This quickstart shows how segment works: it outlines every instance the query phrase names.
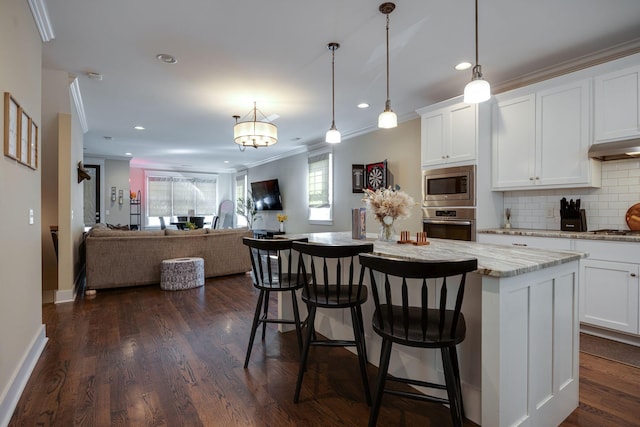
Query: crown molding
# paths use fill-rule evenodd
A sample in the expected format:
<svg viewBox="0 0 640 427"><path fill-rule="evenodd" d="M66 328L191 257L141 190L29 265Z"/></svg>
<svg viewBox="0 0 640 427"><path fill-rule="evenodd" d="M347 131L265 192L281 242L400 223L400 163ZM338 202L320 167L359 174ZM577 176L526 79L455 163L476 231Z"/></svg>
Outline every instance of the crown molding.
<svg viewBox="0 0 640 427"><path fill-rule="evenodd" d="M608 48L562 62L549 67L539 69L530 73L524 74L515 79L508 80L492 86L492 93L496 94L508 91L563 75L608 62L640 52L640 37Z"/></svg>
<svg viewBox="0 0 640 427"><path fill-rule="evenodd" d="M70 84L70 90L73 101L75 106L82 131L84 133L88 132L88 127L84 108L79 85L77 77L70 75L70 77L72 80Z"/></svg>
<svg viewBox="0 0 640 427"><path fill-rule="evenodd" d="M46 43L50 41L55 38L55 36L51 22L49 17L48 10L46 4L46 0L28 0L29 5L36 25L39 31L42 41Z"/></svg>

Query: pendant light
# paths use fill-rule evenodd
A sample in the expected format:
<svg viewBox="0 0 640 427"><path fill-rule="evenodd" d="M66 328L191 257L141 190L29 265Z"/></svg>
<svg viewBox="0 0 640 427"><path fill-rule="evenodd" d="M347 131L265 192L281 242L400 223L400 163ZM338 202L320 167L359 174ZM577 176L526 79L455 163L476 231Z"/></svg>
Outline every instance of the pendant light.
<svg viewBox="0 0 640 427"><path fill-rule="evenodd" d="M389 94L389 14L395 10L395 3L387 2L379 5L379 11L386 15L386 85L387 95L384 112L379 115L378 122L378 127L388 129L397 127L397 115L391 109L391 104Z"/></svg>
<svg viewBox="0 0 640 427"><path fill-rule="evenodd" d="M490 84L485 80L483 78L480 65L478 59L478 0L475 0L475 54L476 56L475 65L472 70L472 80L465 86L464 93L464 102L475 104L483 102L489 99L491 96Z"/></svg>
<svg viewBox="0 0 640 427"><path fill-rule="evenodd" d="M243 151L247 147L252 147L256 148L263 147L267 147L277 143L277 127L273 124L267 121L263 114L257 109L255 101L253 111L248 113L242 121L238 122L239 116L233 116L236 121L234 128L234 142L239 145L240 150ZM261 121L256 118L259 111L265 120Z"/></svg>
<svg viewBox="0 0 640 427"><path fill-rule="evenodd" d="M335 125L335 75L334 71L335 65L335 51L340 47L340 43L332 42L327 45L327 47L332 53L332 122L331 127L326 133L326 139L325 139L327 143L341 143L341 134L337 129Z"/></svg>

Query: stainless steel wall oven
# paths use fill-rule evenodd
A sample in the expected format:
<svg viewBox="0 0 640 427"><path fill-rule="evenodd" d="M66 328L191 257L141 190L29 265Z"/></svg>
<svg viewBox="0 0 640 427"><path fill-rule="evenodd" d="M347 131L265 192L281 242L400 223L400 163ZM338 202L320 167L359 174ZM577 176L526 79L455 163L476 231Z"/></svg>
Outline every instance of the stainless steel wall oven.
<svg viewBox="0 0 640 427"><path fill-rule="evenodd" d="M476 241L476 209L475 188L476 168L474 164L467 166L453 167L424 170L422 176L422 191L423 231L427 232L427 237L471 241Z"/></svg>

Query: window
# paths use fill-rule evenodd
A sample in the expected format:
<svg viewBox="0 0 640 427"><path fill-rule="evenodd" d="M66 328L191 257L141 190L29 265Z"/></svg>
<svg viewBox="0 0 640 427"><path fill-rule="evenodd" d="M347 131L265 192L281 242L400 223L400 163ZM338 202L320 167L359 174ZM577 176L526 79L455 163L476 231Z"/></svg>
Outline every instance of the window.
<svg viewBox="0 0 640 427"><path fill-rule="evenodd" d="M174 175L169 173L150 171L146 173L147 187L147 204L146 208L147 226L160 226L158 217L163 216L169 218L188 215L191 210L195 216L206 216L205 221L210 222L216 211L217 201L217 176L204 174L192 175L188 174Z"/></svg>
<svg viewBox="0 0 640 427"><path fill-rule="evenodd" d="M237 213L236 217L237 223L237 227L247 227L248 225L246 208L243 207L239 202L239 200L245 201L248 195L247 192L247 176L246 172L236 175L235 180L235 199L234 203L236 204L237 208Z"/></svg>
<svg viewBox="0 0 640 427"><path fill-rule="evenodd" d="M333 176L332 153L329 151L317 151L309 154L308 161L308 195L309 217L309 221L327 222L331 223L332 219L333 183Z"/></svg>

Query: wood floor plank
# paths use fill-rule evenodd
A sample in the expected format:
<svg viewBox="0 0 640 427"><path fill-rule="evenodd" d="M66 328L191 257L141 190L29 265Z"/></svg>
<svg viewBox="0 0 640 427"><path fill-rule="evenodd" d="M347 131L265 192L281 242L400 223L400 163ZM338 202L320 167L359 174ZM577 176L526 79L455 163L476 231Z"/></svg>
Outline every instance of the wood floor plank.
<svg viewBox="0 0 640 427"><path fill-rule="evenodd" d="M74 303L42 306L49 341L16 407L10 426L254 426L362 426L367 424L369 408L365 403L356 355L341 348L312 348L299 404L293 404L293 393L298 371L298 349L295 333L279 334L273 324L268 326L265 340L256 339L248 369L243 366L257 294L248 275L236 275L207 281L205 287L173 292L161 291L157 285L101 291L93 298L81 298ZM599 426L638 426L640 370L592 356L581 356L580 406L562 425L566 427ZM385 395L379 417L379 426L451 426L449 410L441 405L414 401ZM377 368L368 365L369 382L374 385ZM275 296L269 310L276 311ZM476 425L466 420L465 426Z"/></svg>

